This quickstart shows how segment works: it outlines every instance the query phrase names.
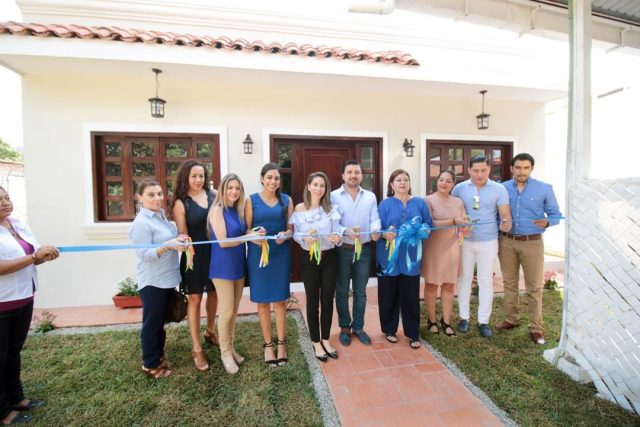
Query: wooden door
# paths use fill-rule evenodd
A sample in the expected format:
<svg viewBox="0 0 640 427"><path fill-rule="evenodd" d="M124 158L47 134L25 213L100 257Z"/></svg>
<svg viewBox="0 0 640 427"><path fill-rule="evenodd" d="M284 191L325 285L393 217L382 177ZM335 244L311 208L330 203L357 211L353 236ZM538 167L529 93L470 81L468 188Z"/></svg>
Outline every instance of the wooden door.
<svg viewBox="0 0 640 427"><path fill-rule="evenodd" d="M307 176L311 173L318 171L324 172L328 176L332 191L342 185L342 166L346 160L355 159L360 162L363 173L362 187L374 192L380 202L381 198L381 154L382 138L324 137L306 136L274 135L271 138L271 161L280 165L282 192L290 195L295 204L302 202L302 196ZM301 281L298 263L302 251L297 243L293 243L292 260L292 281Z"/></svg>

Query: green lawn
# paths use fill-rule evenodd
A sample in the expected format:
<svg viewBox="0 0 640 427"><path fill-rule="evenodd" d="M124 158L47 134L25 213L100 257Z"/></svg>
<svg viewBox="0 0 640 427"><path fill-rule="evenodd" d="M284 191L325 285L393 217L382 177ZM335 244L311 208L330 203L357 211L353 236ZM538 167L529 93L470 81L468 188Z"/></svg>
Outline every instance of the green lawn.
<svg viewBox="0 0 640 427"><path fill-rule="evenodd" d="M471 310L472 322L470 332L448 339L442 332L437 336L426 331L426 313L424 313L422 335L428 342L456 365L471 381L488 395L500 408L504 410L518 423L523 426L640 426L640 418L610 402L597 398L594 386L575 383L543 359L541 354L544 349L556 347L560 332L562 307L561 293L557 291L545 291L543 305L547 344L543 346L533 344L528 337L526 305L522 297L520 311L524 315L519 328L508 331L494 330L494 336L489 339L479 337L477 324L474 320L477 309L477 298L473 297ZM503 319L501 307L502 298L494 298L492 323L496 324Z"/></svg>
<svg viewBox="0 0 640 427"><path fill-rule="evenodd" d="M196 372L191 356L190 340L185 326L168 329L166 352L175 369L169 378L154 380L142 374L139 331L126 331L64 336L30 336L23 351L22 377L27 397L47 400L46 406L33 412L35 425L87 425L97 426L168 425L270 426L281 425L309 426L322 424L320 412L311 383L311 377L298 344L298 334L295 321L290 318L288 322L289 365L285 367L270 370L262 361L261 335L258 322L239 322L237 330L237 350L247 358L238 375L228 376L221 367L218 348L206 347L206 352L212 369L207 372Z"/></svg>

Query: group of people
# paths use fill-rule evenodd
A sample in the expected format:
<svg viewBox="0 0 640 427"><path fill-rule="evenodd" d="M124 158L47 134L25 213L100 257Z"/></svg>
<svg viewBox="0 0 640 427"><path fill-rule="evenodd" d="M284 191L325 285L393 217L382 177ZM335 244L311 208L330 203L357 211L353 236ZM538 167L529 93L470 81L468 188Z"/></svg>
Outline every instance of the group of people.
<svg viewBox="0 0 640 427"><path fill-rule="evenodd" d="M387 341L396 344L400 317L410 348L420 349L420 276L424 278L428 331L456 336L452 326L454 289L457 282L460 321L456 327L461 334L469 331L471 285L475 269L479 290L478 324L480 336L490 337L493 333L489 325L493 294L493 270L498 256L504 279L504 319L495 327L504 331L519 326L519 275L522 266L527 291L529 328L534 343L544 344L542 318L543 232L562 217L552 187L530 176L536 162L528 153L520 153L511 160L513 179L500 184L489 179L491 164L486 156L474 156L468 164L470 179L456 184L456 175L447 169L437 179L437 192L424 198L412 195L409 172L399 168L389 176L386 198L378 204L375 194L361 187L362 171L359 162L349 159L342 168L343 184L333 191L326 173L316 171L307 177L301 202L294 207L291 197L280 192L281 179L277 164L267 163L260 172L261 190L246 198L242 181L235 173L224 176L215 192L208 188L209 177L205 164L187 159L178 170L170 209L165 216L163 191L159 183L148 179L138 183L137 192L140 208L129 232L132 242L150 247L137 249L137 275L143 306L141 341L144 373L154 378L168 377L173 369L165 354L165 322L170 291L179 286L188 296L188 321L195 367L204 372L210 367L201 342L200 306L206 292L206 325L202 338L206 343L220 347L222 366L229 375L237 373L245 358L235 350L236 321L243 290L248 279L251 301L257 304L263 340L264 361L269 367L286 366L286 302L290 295L291 238L303 249L299 263L306 294L307 324L317 360L338 359L338 351L330 340L334 300L340 328L339 342L348 347L354 337L367 346L372 342L364 327L366 291L375 243L380 326ZM0 187L0 424L8 424L29 421L27 411L44 403L25 398L20 380L20 353L30 325L37 280L36 265L57 259L59 252L54 246L40 246L27 225L10 217L13 207L7 192ZM436 300L439 286L443 314L438 324L436 317ZM275 313L276 339L272 336L271 310ZM351 310L349 304L350 285L353 297Z"/></svg>

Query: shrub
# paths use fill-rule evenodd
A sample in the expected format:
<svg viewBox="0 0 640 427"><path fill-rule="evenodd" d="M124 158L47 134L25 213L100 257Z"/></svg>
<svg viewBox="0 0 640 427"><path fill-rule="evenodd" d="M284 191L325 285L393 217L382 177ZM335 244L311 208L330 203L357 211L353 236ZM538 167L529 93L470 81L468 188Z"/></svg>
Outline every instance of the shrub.
<svg viewBox="0 0 640 427"><path fill-rule="evenodd" d="M130 277L127 277L119 282L118 283L118 296L139 296L137 289L137 282Z"/></svg>

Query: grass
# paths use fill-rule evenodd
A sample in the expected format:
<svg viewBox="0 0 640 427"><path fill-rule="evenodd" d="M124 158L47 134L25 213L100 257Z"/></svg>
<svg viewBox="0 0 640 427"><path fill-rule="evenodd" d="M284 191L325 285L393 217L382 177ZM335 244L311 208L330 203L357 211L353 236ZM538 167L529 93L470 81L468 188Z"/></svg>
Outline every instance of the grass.
<svg viewBox="0 0 640 427"><path fill-rule="evenodd" d="M238 375L232 376L225 374L219 360L219 348L205 347L211 369L207 372L197 372L192 361L190 339L185 325L167 329L166 353L174 366L173 374L169 378L154 380L142 374L139 331L124 331L77 335L30 336L22 353L23 359L22 377L27 397L46 400L46 406L34 411L34 425L134 426L139 425L200 425L243 426L254 425L269 426L284 425L311 426L322 425L320 412L311 383L311 377L298 344L298 333L295 321L291 317L288 321L288 347L289 365L271 370L262 361L262 339L258 322L239 322L236 334L237 350L247 359Z"/></svg>
<svg viewBox="0 0 640 427"><path fill-rule="evenodd" d="M470 332L448 339L442 332L438 335L431 334L425 327L420 332L428 342L456 365L471 381L488 395L500 408L504 410L521 426L640 426L640 417L629 412L612 403L595 396L596 390L593 386L578 384L546 362L542 356L543 350L556 347L560 333L562 309L562 299L559 291L544 291L543 314L547 344L543 346L533 344L528 335L526 302L521 298L521 326L510 331L499 331L494 329L494 337L487 339L479 336L477 325L472 322ZM493 324L502 321L501 298L495 297L493 307ZM472 298L472 319L477 311L477 298ZM426 313L423 313L422 325L426 325Z"/></svg>

